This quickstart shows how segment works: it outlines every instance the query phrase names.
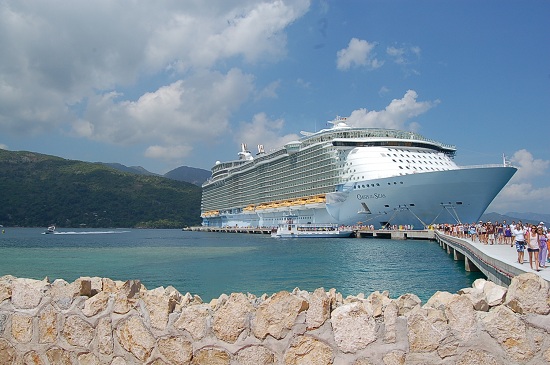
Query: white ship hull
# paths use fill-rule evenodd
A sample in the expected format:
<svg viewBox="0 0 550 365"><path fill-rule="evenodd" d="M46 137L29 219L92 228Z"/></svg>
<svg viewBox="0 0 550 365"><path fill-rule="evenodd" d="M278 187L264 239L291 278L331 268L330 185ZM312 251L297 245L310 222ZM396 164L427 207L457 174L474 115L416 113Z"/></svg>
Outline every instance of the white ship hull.
<svg viewBox="0 0 550 365"><path fill-rule="evenodd" d="M496 166L492 167L468 168L453 170L423 173L382 179L376 182L381 186L353 189L348 192L327 194L327 210L332 218L340 224L350 225L359 223L380 226L387 224L409 225L420 228L437 223L476 222L488 206L516 171L513 167ZM365 185L360 182L355 186Z"/></svg>
<svg viewBox="0 0 550 365"><path fill-rule="evenodd" d="M276 227L284 216L291 214L296 216L295 224L373 225L378 228L388 225L409 225L420 230L435 223L473 222L478 220L488 206L517 170L504 160L502 165L460 167L453 161L456 147L431 140L412 132L372 128L351 128L345 122L345 118L337 118L332 128L313 133L304 133L305 138L288 143L284 146L267 154L261 148L255 158L243 144L238 160L217 163L212 169L212 177L203 184L201 215L204 226Z"/></svg>
<svg viewBox="0 0 550 365"><path fill-rule="evenodd" d="M495 166L489 167L465 168L461 169L414 174L380 179L373 181L363 181L352 184L349 191L331 193L327 194L327 203L306 205L266 210L241 214L226 215L211 221L211 225L230 226L276 226L281 219L290 212L295 215L299 223L333 223L341 225L373 225L378 228L388 225L410 225L417 229L422 229L432 224L457 222L470 223L477 221L491 202L516 171L514 167ZM368 184L376 187L363 188L359 187Z"/></svg>

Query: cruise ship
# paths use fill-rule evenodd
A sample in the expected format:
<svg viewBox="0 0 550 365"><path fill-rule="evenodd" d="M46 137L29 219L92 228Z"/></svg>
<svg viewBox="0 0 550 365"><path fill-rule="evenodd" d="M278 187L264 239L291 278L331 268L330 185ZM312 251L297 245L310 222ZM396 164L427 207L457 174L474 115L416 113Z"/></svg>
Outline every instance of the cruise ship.
<svg viewBox="0 0 550 365"><path fill-rule="evenodd" d="M346 118L338 117L329 123L333 126L316 132L301 132L302 137L268 153L259 144L258 151L254 156L243 143L235 160L224 162L217 161L212 169L212 175L202 186L201 218L204 226L275 227L291 213L298 223L334 223L342 225L372 225L378 228L394 225L423 229L436 223L475 223L517 170L504 160L502 164L473 166L458 166L454 161L456 147L428 139L414 132L379 128L356 128L348 125Z"/></svg>

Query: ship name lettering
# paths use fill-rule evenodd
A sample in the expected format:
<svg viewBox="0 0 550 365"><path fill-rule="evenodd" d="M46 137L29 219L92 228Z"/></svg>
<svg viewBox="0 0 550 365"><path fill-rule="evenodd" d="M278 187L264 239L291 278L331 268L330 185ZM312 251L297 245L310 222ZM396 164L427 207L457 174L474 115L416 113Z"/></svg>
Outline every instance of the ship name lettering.
<svg viewBox="0 0 550 365"><path fill-rule="evenodd" d="M357 194L357 198L358 200L362 200L377 199L386 198L386 195L384 194L378 193L375 193L371 194Z"/></svg>

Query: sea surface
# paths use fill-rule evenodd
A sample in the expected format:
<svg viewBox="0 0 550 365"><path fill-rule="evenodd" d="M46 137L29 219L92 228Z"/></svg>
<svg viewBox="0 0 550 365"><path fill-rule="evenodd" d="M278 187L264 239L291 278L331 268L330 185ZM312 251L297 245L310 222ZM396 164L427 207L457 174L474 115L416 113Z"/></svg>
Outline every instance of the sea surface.
<svg viewBox="0 0 550 365"><path fill-rule="evenodd" d="M455 262L435 241L343 238L274 239L268 235L198 232L175 230L131 229L58 229L57 234L43 234L44 229L4 227L5 234L0 233L0 275L39 279L47 277L52 281L58 278L71 282L82 276L106 277L117 280L139 279L149 289L171 285L183 294L187 292L198 295L205 301L235 292L251 293L258 296L296 288L309 291L322 287L326 290L334 288L344 296L388 290L392 299L406 293L415 293L424 302L437 291L455 292L462 288L469 287L475 279L483 277L482 273L469 273L464 270L464 262Z"/></svg>

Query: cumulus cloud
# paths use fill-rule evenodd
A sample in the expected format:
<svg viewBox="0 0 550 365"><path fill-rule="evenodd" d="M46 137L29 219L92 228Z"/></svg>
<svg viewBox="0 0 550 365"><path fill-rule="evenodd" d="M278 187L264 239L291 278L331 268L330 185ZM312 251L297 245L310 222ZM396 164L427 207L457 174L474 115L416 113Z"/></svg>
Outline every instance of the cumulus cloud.
<svg viewBox="0 0 550 365"><path fill-rule="evenodd" d="M347 48L337 51L337 68L340 70L347 70L352 67L367 66L373 68L380 68L384 63L375 58L371 58L371 53L375 46L375 44L367 42L366 40L361 40L356 38L352 38L349 43Z"/></svg>
<svg viewBox="0 0 550 365"><path fill-rule="evenodd" d="M9 150L8 146L4 144L0 143L0 149L7 150Z"/></svg>
<svg viewBox="0 0 550 365"><path fill-rule="evenodd" d="M182 143L189 145L224 133L231 113L238 108L253 90L252 77L243 73L237 69L232 69L225 75L215 72L204 73L186 80L179 80L169 85L161 87L154 92L146 93L136 101L121 100L123 95L113 92L91 97L84 117L73 124L72 132L78 136L115 144L126 145L153 141L166 145L166 149L159 149L158 146L147 152L147 157L160 156L162 151L172 154L171 146L176 146L180 152L191 150L178 148Z"/></svg>
<svg viewBox="0 0 550 365"><path fill-rule="evenodd" d="M488 211L495 210L503 212L516 211L525 212L548 213L548 208L550 205L550 186L537 186L533 184L536 178L542 176L546 176L545 181L549 178L548 173L548 169L550 165L550 160L535 159L530 151L523 149L514 153L510 160L512 164L518 168L518 170L511 180L500 193L494 203L492 203Z"/></svg>
<svg viewBox="0 0 550 365"><path fill-rule="evenodd" d="M278 97L277 90L280 86L280 79L269 84L256 95L256 100L265 99L275 99Z"/></svg>
<svg viewBox="0 0 550 365"><path fill-rule="evenodd" d="M414 90L408 90L402 98L392 100L388 106L384 110L378 111L363 109L354 110L348 118L348 123L356 127L371 127L397 129L403 129L416 130L419 126L415 123L410 123L406 126L406 122L410 119L426 112L438 104L440 100L421 102L417 101L418 95Z"/></svg>
<svg viewBox="0 0 550 365"><path fill-rule="evenodd" d="M0 7L0 124L4 133L27 135L37 135L54 130L70 130L75 135L105 142L130 144L147 140L151 146L162 146L166 149L153 148L146 153L151 156L169 155L180 146L223 133L233 112L249 97L254 88L253 77L236 68L227 72L227 64L235 60L246 63L278 61L286 54L286 28L309 10L311 0L265 1L239 0L229 2L221 0L204 2L140 1L130 4L99 0L92 2L84 1L27 3L13 0L6 0ZM261 97L276 97L277 82L260 92ZM146 81L147 88L136 89L136 84Z"/></svg>
<svg viewBox="0 0 550 365"><path fill-rule="evenodd" d="M550 165L550 160L535 159L529 151L523 149L514 153L514 154L510 159L513 165L518 167L518 172L513 176L514 181L525 181L537 176L543 176Z"/></svg>
<svg viewBox="0 0 550 365"><path fill-rule="evenodd" d="M297 140L301 137L295 134L280 135L285 123L284 119L279 119L273 120L269 119L265 113L259 113L253 116L252 122L241 122L234 139L236 144L245 143L249 148L249 150L254 151L257 145L263 145L266 152L282 146L287 143L294 140ZM250 147L254 145L254 149Z"/></svg>

